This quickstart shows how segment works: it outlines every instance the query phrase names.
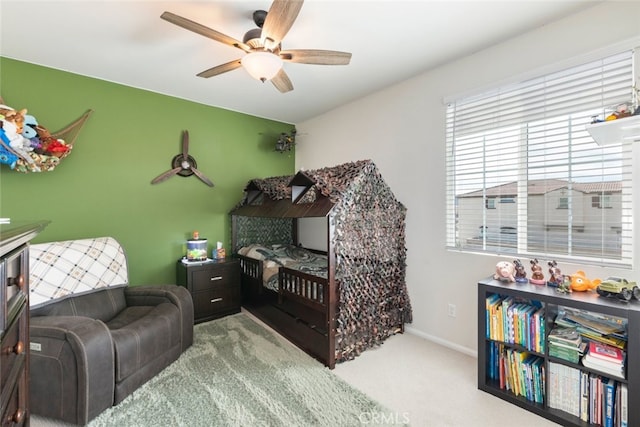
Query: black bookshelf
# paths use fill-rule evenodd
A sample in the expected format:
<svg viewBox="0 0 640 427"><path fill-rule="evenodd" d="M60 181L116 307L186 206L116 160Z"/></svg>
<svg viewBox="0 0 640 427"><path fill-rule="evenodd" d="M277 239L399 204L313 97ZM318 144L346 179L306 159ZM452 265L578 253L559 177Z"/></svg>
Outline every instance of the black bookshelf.
<svg viewBox="0 0 640 427"><path fill-rule="evenodd" d="M540 285L513 283L506 283L488 278L478 282L478 336L478 388L497 397L564 426L572 426L587 427L592 425L564 411L549 407L546 400L541 404L533 402L502 389L488 374L488 346L492 340L487 338L486 313L486 298L493 294L515 297L540 302L546 309L545 327L547 335L551 328L559 306L589 311L627 319L628 323L628 332L626 374L626 379L619 381L626 383L628 391L628 426L640 426L640 406L632 404L640 399L640 365L634 358L640 356L640 302L634 300L627 302L613 298L600 297L594 292L575 292L568 294L557 292L556 288ZM545 345L545 352L537 355L544 359L545 372L549 372L549 362L562 364L597 374L606 375L579 364L574 364L548 355L548 345ZM549 385L545 383L546 391L545 396L550 396ZM517 349L518 345L506 344Z"/></svg>

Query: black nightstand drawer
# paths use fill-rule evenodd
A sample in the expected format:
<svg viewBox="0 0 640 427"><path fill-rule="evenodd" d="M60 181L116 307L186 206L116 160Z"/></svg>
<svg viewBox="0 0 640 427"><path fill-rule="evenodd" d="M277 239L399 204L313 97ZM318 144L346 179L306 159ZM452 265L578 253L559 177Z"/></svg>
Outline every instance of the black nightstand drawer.
<svg viewBox="0 0 640 427"><path fill-rule="evenodd" d="M194 270L192 274L192 291L195 292L203 291L211 289L221 289L235 286L237 283L235 280L234 273L237 267L233 264L221 265L216 268L209 268Z"/></svg>
<svg viewBox="0 0 640 427"><path fill-rule="evenodd" d="M194 323L199 323L239 312L241 305L240 278L240 265L238 259L228 258L217 262L195 263L184 263L178 260L177 269L177 283L187 288L192 295L194 306Z"/></svg>
<svg viewBox="0 0 640 427"><path fill-rule="evenodd" d="M196 293L193 295L194 307L194 318L202 318L214 316L217 312L224 312L228 310L233 309L238 306L237 302L239 298L234 294L238 292L234 289L225 289L221 290L212 290Z"/></svg>

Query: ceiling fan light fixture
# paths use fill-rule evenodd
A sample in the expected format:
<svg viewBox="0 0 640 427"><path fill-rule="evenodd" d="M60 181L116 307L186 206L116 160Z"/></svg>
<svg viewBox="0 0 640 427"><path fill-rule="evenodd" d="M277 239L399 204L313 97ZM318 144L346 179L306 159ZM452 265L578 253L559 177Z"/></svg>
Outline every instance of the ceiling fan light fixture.
<svg viewBox="0 0 640 427"><path fill-rule="evenodd" d="M270 80L276 76L282 67L283 63L282 59L277 55L270 52L262 51L250 52L241 59L241 62L246 71L254 78L263 82Z"/></svg>

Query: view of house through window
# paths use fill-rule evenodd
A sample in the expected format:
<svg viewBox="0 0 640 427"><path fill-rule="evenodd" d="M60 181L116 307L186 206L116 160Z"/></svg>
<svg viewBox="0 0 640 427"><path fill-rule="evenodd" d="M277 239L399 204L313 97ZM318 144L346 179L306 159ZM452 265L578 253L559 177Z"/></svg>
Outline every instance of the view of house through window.
<svg viewBox="0 0 640 427"><path fill-rule="evenodd" d="M579 66L523 82L480 95L456 100L447 106L447 229L448 246L454 249L545 258L559 258L627 264L631 264L631 144L623 142L599 146L589 134L587 127L593 120L602 120L621 104L636 102L633 91L633 51L628 51Z"/></svg>

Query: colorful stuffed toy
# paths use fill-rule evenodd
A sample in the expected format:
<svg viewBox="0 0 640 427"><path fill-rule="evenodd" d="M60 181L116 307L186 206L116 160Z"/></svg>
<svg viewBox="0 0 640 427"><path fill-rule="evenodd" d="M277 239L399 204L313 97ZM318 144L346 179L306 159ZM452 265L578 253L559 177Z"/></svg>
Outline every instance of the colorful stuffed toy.
<svg viewBox="0 0 640 427"><path fill-rule="evenodd" d="M29 140L22 135L27 109L17 110L6 105L0 105L0 127L2 127L2 134L0 138L2 142L4 151L15 155L22 159L28 163L35 163L29 154L33 149ZM16 162L8 159L10 165L14 167Z"/></svg>
<svg viewBox="0 0 640 427"><path fill-rule="evenodd" d="M571 291L580 291L578 292L589 291L595 289L601 283L601 279L594 279L592 280L588 279L583 271L578 271L575 273L570 275L571 280L570 287Z"/></svg>
<svg viewBox="0 0 640 427"><path fill-rule="evenodd" d="M499 280L505 282L515 282L515 268L513 263L506 261L501 261L496 264L494 276L494 280Z"/></svg>

